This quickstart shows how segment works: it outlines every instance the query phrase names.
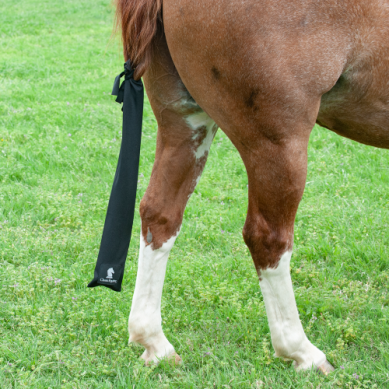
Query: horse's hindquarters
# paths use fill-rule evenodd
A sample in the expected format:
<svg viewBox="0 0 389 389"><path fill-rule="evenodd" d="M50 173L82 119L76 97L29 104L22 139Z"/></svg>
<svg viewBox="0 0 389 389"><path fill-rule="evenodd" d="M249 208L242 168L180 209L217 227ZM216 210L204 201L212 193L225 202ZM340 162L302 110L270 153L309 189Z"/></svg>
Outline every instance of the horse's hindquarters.
<svg viewBox="0 0 389 389"><path fill-rule="evenodd" d="M244 2L221 0L217 2L181 0L164 0L164 21L166 35L172 57L184 84L197 102L220 126L232 138L231 123L241 124L243 119L254 120L261 116L267 116L275 109L280 109L278 116L317 115L317 111L310 109L304 97L309 101L323 97L317 120L320 124L342 135L363 143L380 147L389 147L389 91L387 87L389 80L389 8L381 1L347 0L340 3L334 0L324 2L296 0L281 0L276 2L269 0Z"/></svg>
<svg viewBox="0 0 389 389"><path fill-rule="evenodd" d="M164 20L167 42L175 65L185 85L198 104L210 115L229 137L238 149L246 166L249 182L249 207L243 235L252 255L259 277L266 305L273 342L277 355L295 360L297 368L306 369L315 366L329 366L323 353L310 343L305 335L299 319L291 284L288 263L283 266L279 259L290 257L293 245L293 229L296 212L304 190L307 165L307 146L310 133L318 114L321 95L332 88L347 63L350 43L344 31L348 23L329 26L335 15L323 19L319 2L293 1L252 1L243 3L223 0L215 2L181 0L175 1L166 0L164 4ZM324 56L332 60L317 61Z"/></svg>
<svg viewBox="0 0 389 389"><path fill-rule="evenodd" d="M279 111L277 117L311 116L307 120L316 120L317 111L310 101L319 99L321 95L331 89L338 79L347 63L351 45L346 17L340 24L334 12L323 18L323 8L337 5L335 1L320 2L280 0L276 2L268 0L261 1L251 0L244 2L222 0L215 2L200 0L195 2L188 0L164 0L164 27L169 49L176 67L185 85L195 100L220 126L227 134L232 136L231 123L241 126L243 118L252 121L264 116L271 115L275 108Z"/></svg>
<svg viewBox="0 0 389 389"><path fill-rule="evenodd" d="M158 140L156 158L149 187L141 204L142 232L139 272L130 320L130 333L147 348L146 358L156 359L173 354L174 350L162 333L160 305L163 277L171 241L179 231L185 206L204 166L215 131L214 121L219 124L238 149L247 169L249 184L249 207L243 235L252 255L260 280L272 335L272 339L277 355L294 360L298 369L307 369L316 366L328 373L331 369L324 354L308 341L299 319L289 273L289 262L293 245L293 231L295 215L304 190L307 166L307 146L310 132L317 118L322 95L331 90L357 54L352 22L359 5L369 8L368 2L330 0L323 2L305 0L221 1L164 0L164 25L169 51L164 42L156 48L153 63L145 78L149 98L158 121Z"/></svg>

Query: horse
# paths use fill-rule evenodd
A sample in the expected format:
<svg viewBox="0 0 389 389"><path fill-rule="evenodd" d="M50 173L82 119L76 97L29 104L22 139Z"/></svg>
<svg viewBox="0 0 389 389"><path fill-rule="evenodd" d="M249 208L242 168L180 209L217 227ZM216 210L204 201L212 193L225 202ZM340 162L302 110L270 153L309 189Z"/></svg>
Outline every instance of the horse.
<svg viewBox="0 0 389 389"><path fill-rule="evenodd" d="M180 364L181 358L164 334L161 323L161 298L168 256L180 231L185 207L201 176L217 129L221 128L239 152L248 174L248 209L243 231L243 238L251 253L263 296L275 355L292 361L297 372L314 368L326 374L334 370L323 352L308 340L299 318L290 273L295 217L304 189L307 171L307 146L311 131L316 123L340 135L364 144L389 149L389 0L381 0L221 0L116 0L117 28L121 29L124 57L134 65L134 79L143 79L147 94L158 124L156 155L148 187L140 204L141 230L137 277L128 324L131 341L145 347L142 357L147 365L168 358Z"/></svg>

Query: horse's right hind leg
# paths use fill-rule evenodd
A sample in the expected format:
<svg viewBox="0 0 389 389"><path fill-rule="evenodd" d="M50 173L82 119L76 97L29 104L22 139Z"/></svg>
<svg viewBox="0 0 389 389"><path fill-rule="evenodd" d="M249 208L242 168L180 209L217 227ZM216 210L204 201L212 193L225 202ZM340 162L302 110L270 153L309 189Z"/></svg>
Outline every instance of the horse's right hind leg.
<svg viewBox="0 0 389 389"><path fill-rule="evenodd" d="M176 363L181 360L162 331L161 318L161 298L168 256L180 229L186 204L198 181L204 167L213 138L217 129L214 123L193 100L183 85L171 61L165 42L161 39L155 52L152 66L145 75L144 79L150 102L158 122L158 131L156 157L149 185L140 205L140 212L142 223L137 277L129 321L130 342L135 342L144 346L145 350L142 356L146 363L157 362L163 358L173 358Z"/></svg>

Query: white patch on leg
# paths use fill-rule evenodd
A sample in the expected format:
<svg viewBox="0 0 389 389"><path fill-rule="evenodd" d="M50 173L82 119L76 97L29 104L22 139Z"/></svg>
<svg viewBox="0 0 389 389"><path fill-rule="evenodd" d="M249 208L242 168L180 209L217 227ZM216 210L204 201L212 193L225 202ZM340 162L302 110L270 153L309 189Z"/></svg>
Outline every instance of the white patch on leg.
<svg viewBox="0 0 389 389"><path fill-rule="evenodd" d="M202 142L194 152L197 160L199 159L208 153L210 149L215 133L215 129L216 123L204 112L200 112L187 116L185 119L188 125L194 133L193 137L194 141L197 137L201 136L200 128L205 127L206 129L206 135Z"/></svg>
<svg viewBox="0 0 389 389"><path fill-rule="evenodd" d="M129 342L134 342L143 345L146 349L142 357L146 363L153 362L158 362L161 358L169 357L175 354L174 348L167 339L162 331L161 318L161 300L167 262L170 251L179 233L172 237L158 249L152 250L151 245L146 246L145 242L141 233L137 276L136 283L129 320L129 327L130 337Z"/></svg>
<svg viewBox="0 0 389 389"><path fill-rule="evenodd" d="M294 360L297 370L311 369L313 365L318 366L322 365L326 360L325 354L317 348L307 339L300 321L294 295L290 274L290 261L292 252L288 251L282 255L277 268L269 268L265 270L261 270L260 279L260 284L266 308L273 346L276 352L276 356Z"/></svg>
<svg viewBox="0 0 389 389"><path fill-rule="evenodd" d="M204 132L199 130L205 128L206 130L206 135L200 144L197 148L193 150L196 159L199 163L201 158L208 155L212 142L216 133L217 127L216 123L204 112L198 112L193 114L192 114L185 117L185 121L192 131L193 135L192 139L195 140L199 137L203 136ZM193 181L193 189L196 187L201 177L201 172ZM188 194L188 199L191 197L192 193Z"/></svg>

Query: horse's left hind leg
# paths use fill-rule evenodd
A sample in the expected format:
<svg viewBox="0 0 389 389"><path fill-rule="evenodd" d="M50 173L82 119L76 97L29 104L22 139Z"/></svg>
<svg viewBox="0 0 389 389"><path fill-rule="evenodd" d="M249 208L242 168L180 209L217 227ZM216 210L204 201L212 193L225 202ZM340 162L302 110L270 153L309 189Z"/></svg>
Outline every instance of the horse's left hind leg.
<svg viewBox="0 0 389 389"><path fill-rule="evenodd" d="M258 142L253 141L248 151L240 150L247 169L249 182L249 203L247 217L243 233L244 239L250 250L259 276L259 281L266 308L273 346L277 357L294 360L296 369L303 370L315 367L325 373L331 372L331 367L327 361L325 354L311 343L306 336L300 321L293 290L290 273L290 261L292 253L293 239L293 227L296 211L303 192L306 175L308 134L291 135L279 142L260 136Z"/></svg>

